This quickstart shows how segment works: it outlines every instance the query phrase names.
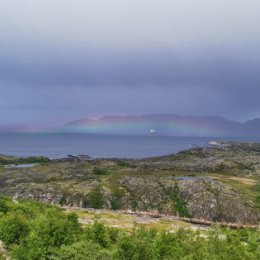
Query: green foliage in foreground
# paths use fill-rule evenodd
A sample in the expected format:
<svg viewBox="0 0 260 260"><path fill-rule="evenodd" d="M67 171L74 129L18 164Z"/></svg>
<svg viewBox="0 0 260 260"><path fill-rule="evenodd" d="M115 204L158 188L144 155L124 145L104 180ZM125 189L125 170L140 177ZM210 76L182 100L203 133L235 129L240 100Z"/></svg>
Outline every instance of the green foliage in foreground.
<svg viewBox="0 0 260 260"><path fill-rule="evenodd" d="M135 229L130 232L109 228L98 222L83 229L79 224L75 214L67 214L58 208L40 203L29 201L21 201L18 203L13 203L10 199L0 198L0 239L5 243L12 260L107 260L171 260L175 259L182 260L253 260L260 259L260 232L255 230L232 230L216 228L202 235L198 232L190 231L181 229L174 234L170 234L153 230Z"/></svg>

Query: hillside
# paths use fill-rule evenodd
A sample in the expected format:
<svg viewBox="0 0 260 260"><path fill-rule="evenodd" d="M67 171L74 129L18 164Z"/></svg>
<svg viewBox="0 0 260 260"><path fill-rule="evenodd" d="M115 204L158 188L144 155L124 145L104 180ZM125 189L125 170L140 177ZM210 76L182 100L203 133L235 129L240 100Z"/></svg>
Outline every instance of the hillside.
<svg viewBox="0 0 260 260"><path fill-rule="evenodd" d="M260 145L249 143L232 143L220 143L216 146L186 150L174 155L138 160L106 159L92 159L86 156L72 156L62 159L51 161L45 158L27 158L26 163L37 163L30 165L9 165L14 163L21 163L19 159L15 162L13 157L1 157L0 178L0 194L17 198L32 199L64 206L87 208L100 208L118 210L116 209L143 211L156 211L167 214L192 217L213 221L220 221L248 224L259 224L260 192Z"/></svg>

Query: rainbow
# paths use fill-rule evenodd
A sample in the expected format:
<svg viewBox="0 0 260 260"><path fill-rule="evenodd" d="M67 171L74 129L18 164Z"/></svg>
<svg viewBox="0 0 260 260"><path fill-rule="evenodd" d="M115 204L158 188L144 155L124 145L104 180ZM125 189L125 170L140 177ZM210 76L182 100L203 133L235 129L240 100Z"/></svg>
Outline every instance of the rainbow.
<svg viewBox="0 0 260 260"><path fill-rule="evenodd" d="M143 135L148 134L150 129L155 129L158 134L165 135L188 136L223 136L227 135L227 130L224 122L216 122L207 118L181 117L154 117L148 116L146 117L108 117L102 118L95 120L80 120L70 124L65 127L62 131L68 132L85 133L108 134L131 134L135 135L138 134Z"/></svg>
<svg viewBox="0 0 260 260"><path fill-rule="evenodd" d="M226 120L221 118L207 117L193 117L169 115L150 115L146 116L117 116L103 117L96 119L83 119L72 122L62 127L51 127L47 125L37 124L24 126L6 127L0 127L0 132L15 133L75 133L98 134L127 135L147 135L151 134L151 129L155 130L157 135L182 136L215 137L231 136L239 127L241 127L240 123Z"/></svg>

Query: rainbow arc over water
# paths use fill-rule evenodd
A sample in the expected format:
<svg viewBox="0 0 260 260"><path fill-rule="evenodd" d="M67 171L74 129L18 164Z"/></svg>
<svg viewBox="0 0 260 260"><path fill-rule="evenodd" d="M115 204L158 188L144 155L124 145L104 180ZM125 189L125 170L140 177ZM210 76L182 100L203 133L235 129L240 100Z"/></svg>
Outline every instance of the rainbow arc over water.
<svg viewBox="0 0 260 260"><path fill-rule="evenodd" d="M227 136L239 127L237 122L229 121L223 118L205 117L180 116L168 115L150 115L148 116L110 116L93 119L84 119L71 122L61 127L51 127L47 125L38 124L23 126L18 126L10 128L0 128L0 132L38 133L75 133L98 134L127 135L160 135L179 136L218 137Z"/></svg>
<svg viewBox="0 0 260 260"><path fill-rule="evenodd" d="M105 117L100 119L92 120L80 120L70 124L65 127L64 131L69 132L85 133L108 134L131 134L135 135L137 134L142 135L151 134L151 130L155 130L153 134L164 135L191 136L223 136L227 134L227 130L225 124L213 120L209 120L205 118L196 119L193 117L189 117L185 118L179 117L175 118L167 117L160 118L160 117L155 118L151 117Z"/></svg>

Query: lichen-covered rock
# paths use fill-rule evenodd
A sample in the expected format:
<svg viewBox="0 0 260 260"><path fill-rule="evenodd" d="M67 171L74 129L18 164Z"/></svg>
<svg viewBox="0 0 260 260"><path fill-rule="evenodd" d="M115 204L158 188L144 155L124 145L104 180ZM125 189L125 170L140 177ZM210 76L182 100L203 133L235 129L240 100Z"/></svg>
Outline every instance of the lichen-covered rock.
<svg viewBox="0 0 260 260"><path fill-rule="evenodd" d="M173 169L191 172L222 172L233 175L253 176L260 177L260 143L245 143L223 142L219 146L213 147L202 147L186 150L172 155L154 158L150 158L143 160L132 162L138 167L164 169Z"/></svg>
<svg viewBox="0 0 260 260"><path fill-rule="evenodd" d="M163 189L159 184L157 180L152 178L134 177L125 177L120 180L120 183L124 188L127 192L122 199L124 208L129 208L141 210L145 210L158 209L162 208L169 198L166 196Z"/></svg>
<svg viewBox="0 0 260 260"><path fill-rule="evenodd" d="M185 180L179 181L180 196L183 198L186 203L188 209L192 216L196 218L201 218L221 222L229 222L247 224L254 224L258 223L258 218L257 213L250 202L244 198L235 190L229 186L219 182L205 179L200 179L198 180Z"/></svg>

